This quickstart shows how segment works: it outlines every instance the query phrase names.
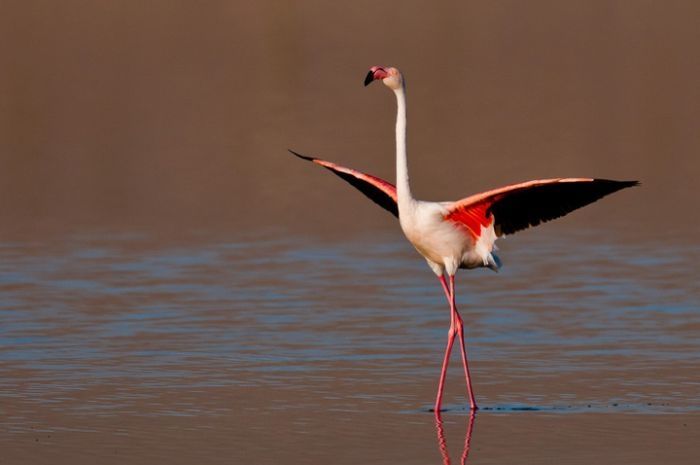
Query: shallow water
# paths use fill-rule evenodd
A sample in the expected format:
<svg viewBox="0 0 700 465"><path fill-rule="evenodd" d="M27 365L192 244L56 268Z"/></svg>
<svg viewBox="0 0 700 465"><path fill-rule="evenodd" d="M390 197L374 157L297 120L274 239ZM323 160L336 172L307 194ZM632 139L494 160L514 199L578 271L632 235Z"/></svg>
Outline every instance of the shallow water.
<svg viewBox="0 0 700 465"><path fill-rule="evenodd" d="M661 249L638 243L602 243L595 232L556 238L545 230L500 241L504 267L498 275L484 269L459 274L458 299L467 327L467 340L479 410L466 438L469 420L458 358L453 358L446 391L444 423L436 427L431 409L448 323L448 309L437 280L407 244L394 235L332 242L302 237L224 240L204 236L166 243L151 235L107 233L4 243L0 246L0 443L7 463L154 463L421 463L460 462L468 441L468 463L591 463L696 463L700 458L700 357L697 267L700 248Z"/></svg>

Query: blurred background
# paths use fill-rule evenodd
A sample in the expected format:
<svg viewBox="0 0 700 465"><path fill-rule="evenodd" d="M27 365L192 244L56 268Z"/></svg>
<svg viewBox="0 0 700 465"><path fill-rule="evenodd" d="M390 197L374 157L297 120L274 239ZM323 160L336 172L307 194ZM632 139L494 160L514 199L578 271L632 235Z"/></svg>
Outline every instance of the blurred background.
<svg viewBox="0 0 700 465"><path fill-rule="evenodd" d="M700 3L693 1L448 1L354 2L346 4L310 0L294 2L75 1L3 1L0 24L0 216L2 235L101 229L154 229L171 235L188 229L246 235L263 231L341 235L395 229L394 220L331 175L288 155L287 147L394 180L394 97L381 86L361 87L369 66L391 64L403 70L408 82L409 156L415 195L432 200L456 199L479 191L530 178L580 176L642 180L643 188L623 193L576 214L555 229L609 223L634 235L675 240L695 239L699 231L697 181L699 177L700 119Z"/></svg>

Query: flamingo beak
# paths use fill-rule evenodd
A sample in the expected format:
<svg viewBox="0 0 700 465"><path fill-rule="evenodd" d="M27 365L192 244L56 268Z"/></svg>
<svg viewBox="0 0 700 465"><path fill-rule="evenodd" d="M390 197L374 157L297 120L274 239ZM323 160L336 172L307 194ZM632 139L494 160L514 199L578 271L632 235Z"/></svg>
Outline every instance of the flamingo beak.
<svg viewBox="0 0 700 465"><path fill-rule="evenodd" d="M367 86L373 82L375 78L374 77L374 70L370 70L366 76L364 82L364 86Z"/></svg>
<svg viewBox="0 0 700 465"><path fill-rule="evenodd" d="M388 74L384 67L378 66L373 66L369 71L365 78L364 83L365 87L371 83L375 80L379 80L388 77Z"/></svg>

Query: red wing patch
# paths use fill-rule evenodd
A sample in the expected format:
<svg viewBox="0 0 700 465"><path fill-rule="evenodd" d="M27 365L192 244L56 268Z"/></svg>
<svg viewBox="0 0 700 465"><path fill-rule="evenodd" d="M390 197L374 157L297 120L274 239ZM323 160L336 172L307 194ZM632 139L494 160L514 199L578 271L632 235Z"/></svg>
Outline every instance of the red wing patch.
<svg viewBox="0 0 700 465"><path fill-rule="evenodd" d="M493 223L494 219L492 214L487 212L490 206L490 202L486 202L482 201L475 204L454 208L445 217L445 219L454 222L467 229L474 240L478 240L481 235L482 227L487 228Z"/></svg>

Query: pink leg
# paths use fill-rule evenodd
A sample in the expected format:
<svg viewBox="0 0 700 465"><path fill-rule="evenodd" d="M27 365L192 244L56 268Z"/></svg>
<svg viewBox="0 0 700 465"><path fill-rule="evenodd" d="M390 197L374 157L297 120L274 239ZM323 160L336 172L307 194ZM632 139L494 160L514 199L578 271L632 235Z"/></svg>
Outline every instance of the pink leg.
<svg viewBox="0 0 700 465"><path fill-rule="evenodd" d="M435 415L439 417L440 408L442 399L445 380L451 352L454 341L454 338L456 333L454 325L454 314L451 310L451 319L450 328L448 332L448 339L443 361L436 400L434 408ZM439 278L443 288L449 300L450 295L445 278L442 274Z"/></svg>
<svg viewBox="0 0 700 465"><path fill-rule="evenodd" d="M470 402L470 408L473 412L478 409L473 393L470 374L468 364L464 336L463 321L456 308L454 284L454 275L450 277L450 282L449 289L443 274L439 278L440 282L450 305L450 315L451 319L447 345L445 352L434 411L439 414L443 393L449 358L454 341L455 334L459 334L462 362L465 375L467 390Z"/></svg>
<svg viewBox="0 0 700 465"><path fill-rule="evenodd" d="M474 411L478 409L473 393L471 379L468 364L464 336L463 321L457 310L455 300L454 276L450 276L450 304L457 332L459 336L462 360L471 410Z"/></svg>

